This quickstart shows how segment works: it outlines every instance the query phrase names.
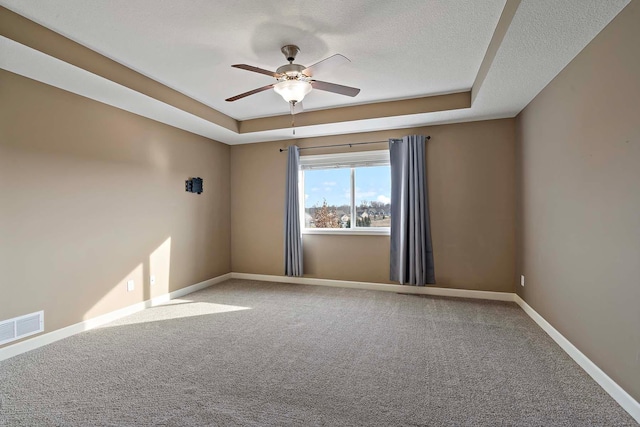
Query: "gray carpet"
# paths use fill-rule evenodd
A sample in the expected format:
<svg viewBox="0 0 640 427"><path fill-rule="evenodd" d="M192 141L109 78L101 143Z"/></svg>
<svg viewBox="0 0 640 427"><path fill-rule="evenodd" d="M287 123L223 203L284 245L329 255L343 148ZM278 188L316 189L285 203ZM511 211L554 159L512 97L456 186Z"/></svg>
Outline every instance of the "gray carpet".
<svg viewBox="0 0 640 427"><path fill-rule="evenodd" d="M448 426L511 425L532 426L622 426L637 424L591 379L514 303L412 296L381 292L232 280L159 307L149 309L101 328L89 331L0 363L0 425L49 426L272 426Z"/></svg>

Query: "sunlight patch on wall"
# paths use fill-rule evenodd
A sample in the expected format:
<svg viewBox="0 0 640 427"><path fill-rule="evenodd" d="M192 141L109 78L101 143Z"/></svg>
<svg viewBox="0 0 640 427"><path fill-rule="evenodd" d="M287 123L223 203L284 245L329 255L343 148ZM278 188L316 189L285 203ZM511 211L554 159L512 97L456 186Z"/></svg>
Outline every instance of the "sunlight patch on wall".
<svg viewBox="0 0 640 427"><path fill-rule="evenodd" d="M149 257L150 293L151 297L169 293L170 269L171 247L171 237L168 237L158 248L153 251Z"/></svg>

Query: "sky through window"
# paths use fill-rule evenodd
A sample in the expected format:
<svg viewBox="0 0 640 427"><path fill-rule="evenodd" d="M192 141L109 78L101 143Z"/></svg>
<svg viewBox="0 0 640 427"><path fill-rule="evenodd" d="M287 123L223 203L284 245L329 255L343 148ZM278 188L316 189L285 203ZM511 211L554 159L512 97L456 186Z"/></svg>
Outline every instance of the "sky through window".
<svg viewBox="0 0 640 427"><path fill-rule="evenodd" d="M329 206L350 205L350 168L331 168L333 169L309 170L305 171L304 180L304 186L305 208L322 205L324 199ZM390 203L390 171L389 166L376 166L372 167L356 167L356 205L360 205L363 201L372 202Z"/></svg>

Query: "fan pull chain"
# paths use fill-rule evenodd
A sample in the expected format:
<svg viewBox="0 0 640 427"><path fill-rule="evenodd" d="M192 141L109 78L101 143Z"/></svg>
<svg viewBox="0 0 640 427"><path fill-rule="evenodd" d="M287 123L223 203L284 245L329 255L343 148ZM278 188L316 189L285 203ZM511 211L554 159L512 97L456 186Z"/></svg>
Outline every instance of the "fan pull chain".
<svg viewBox="0 0 640 427"><path fill-rule="evenodd" d="M292 120L291 124L293 133L294 136L295 134L295 118L294 111L295 101L291 101L293 102L290 102L290 109Z"/></svg>

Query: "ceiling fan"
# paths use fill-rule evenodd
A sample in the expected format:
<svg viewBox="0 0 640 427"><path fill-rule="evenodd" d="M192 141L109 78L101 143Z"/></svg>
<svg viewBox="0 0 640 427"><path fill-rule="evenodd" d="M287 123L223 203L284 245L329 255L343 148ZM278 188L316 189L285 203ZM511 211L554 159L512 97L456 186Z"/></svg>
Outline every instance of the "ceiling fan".
<svg viewBox="0 0 640 427"><path fill-rule="evenodd" d="M297 54L301 50L295 45L285 45L280 50L290 63L280 67L274 72L246 64L236 64L232 67L267 75L275 78L277 82L226 99L229 103L272 88L290 104L291 114L296 114L303 111L302 104L303 98L313 89L321 90L348 96L355 97L361 89L312 79L314 75L327 69L351 61L343 55L336 54L314 64L308 67L293 63Z"/></svg>

